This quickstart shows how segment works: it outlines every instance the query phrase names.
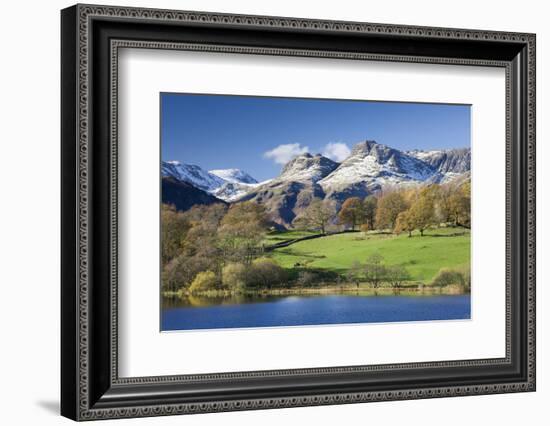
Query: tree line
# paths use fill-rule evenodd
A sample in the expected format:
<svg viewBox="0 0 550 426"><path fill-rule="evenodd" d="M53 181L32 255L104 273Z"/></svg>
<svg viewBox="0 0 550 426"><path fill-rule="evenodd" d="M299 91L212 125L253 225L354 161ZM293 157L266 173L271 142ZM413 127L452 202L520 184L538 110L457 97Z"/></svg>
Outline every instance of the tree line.
<svg viewBox="0 0 550 426"><path fill-rule="evenodd" d="M471 200L470 193L470 180L459 184L433 184L421 187L416 187L401 189L391 189L375 195L370 195L363 199L359 197L351 197L346 199L338 210L334 201L315 198L310 203L293 221L294 226L300 228L315 229L325 234L330 224L338 224L352 230L390 230L397 234L407 232L409 236L417 229L422 237L426 229L431 226L437 226L443 223L469 228L471 220L470 209Z"/></svg>
<svg viewBox="0 0 550 426"><path fill-rule="evenodd" d="M384 284L394 289L401 289L405 282L411 281L411 276L406 267L401 264L387 265L382 255L378 253L373 253L368 257L364 263L356 261L349 270L346 275L347 281L355 284L358 289L360 283L365 282L369 284L371 288L376 289L380 287ZM459 286L461 291L469 291L471 282L470 275L470 265L465 265L458 268L441 268L431 282L429 286L441 289L450 286Z"/></svg>
<svg viewBox="0 0 550 426"><path fill-rule="evenodd" d="M191 293L197 293L211 291L238 291L251 288L269 288L285 284L287 280L286 271L271 259L263 257L263 241L269 225L264 206L251 202L233 204L229 207L222 204L198 205L185 212L179 212L172 206L163 204L161 210L161 250L163 290L170 291L186 290Z"/></svg>
<svg viewBox="0 0 550 426"><path fill-rule="evenodd" d="M354 282L358 288L361 282L368 282L374 289L379 288L381 284L385 282L395 289L399 289L405 281L411 280L411 276L407 269L402 265L385 265L383 256L378 253L374 253L367 258L363 264L358 261L354 262L347 274L347 278L349 282Z"/></svg>

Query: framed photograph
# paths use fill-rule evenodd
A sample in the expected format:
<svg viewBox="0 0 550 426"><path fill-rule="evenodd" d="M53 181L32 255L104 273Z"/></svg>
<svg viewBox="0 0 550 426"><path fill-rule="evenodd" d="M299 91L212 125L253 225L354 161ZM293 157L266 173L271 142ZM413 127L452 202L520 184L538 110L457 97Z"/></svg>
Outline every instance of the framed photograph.
<svg viewBox="0 0 550 426"><path fill-rule="evenodd" d="M73 420L86 420L499 393L535 390L535 35L502 32L115 7L78 5L62 10L62 343L61 412Z"/></svg>

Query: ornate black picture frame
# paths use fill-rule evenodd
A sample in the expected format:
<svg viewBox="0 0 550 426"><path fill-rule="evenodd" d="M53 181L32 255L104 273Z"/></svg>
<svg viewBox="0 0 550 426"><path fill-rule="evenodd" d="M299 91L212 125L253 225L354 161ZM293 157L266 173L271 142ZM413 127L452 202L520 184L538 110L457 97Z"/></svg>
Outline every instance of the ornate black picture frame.
<svg viewBox="0 0 550 426"><path fill-rule="evenodd" d="M62 337L61 414L75 420L84 420L287 407L529 391L535 391L535 34L517 33L237 15L86 5L76 5L61 11L62 85L62 264L61 303ZM506 354L505 358L421 363L354 366L329 366L323 368L173 376L122 378L118 377L117 276L117 51L122 47L189 50L350 59L503 67L506 71L507 151L506 178Z"/></svg>

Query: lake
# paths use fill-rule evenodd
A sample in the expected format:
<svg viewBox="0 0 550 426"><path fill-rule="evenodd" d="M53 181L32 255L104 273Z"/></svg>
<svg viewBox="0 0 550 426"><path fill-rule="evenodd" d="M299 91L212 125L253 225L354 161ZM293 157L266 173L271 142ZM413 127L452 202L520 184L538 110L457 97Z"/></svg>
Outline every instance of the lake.
<svg viewBox="0 0 550 426"><path fill-rule="evenodd" d="M235 296L219 298L206 298L189 296L185 298L164 298L161 318L161 331L232 328L339 324L416 321L470 319L470 295L387 295L336 294L332 295L278 296Z"/></svg>

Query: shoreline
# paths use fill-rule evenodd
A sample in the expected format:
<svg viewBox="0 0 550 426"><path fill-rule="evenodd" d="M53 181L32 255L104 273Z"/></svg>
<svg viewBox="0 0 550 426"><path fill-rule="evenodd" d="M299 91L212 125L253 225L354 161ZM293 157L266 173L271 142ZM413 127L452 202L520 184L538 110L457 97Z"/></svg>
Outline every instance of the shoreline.
<svg viewBox="0 0 550 426"><path fill-rule="evenodd" d="M191 293L187 291L164 291L160 293L163 298L175 298L196 297L215 298L241 296L254 296L259 297L263 296L322 295L347 294L359 294L367 296L388 295L416 295L420 296L425 295L467 295L471 292L456 285L451 285L445 287L437 288L426 286L403 287L399 288L383 287L375 288L371 287L339 286L331 286L312 288L289 288L269 289L247 290L237 292L226 290L212 290L195 293Z"/></svg>

